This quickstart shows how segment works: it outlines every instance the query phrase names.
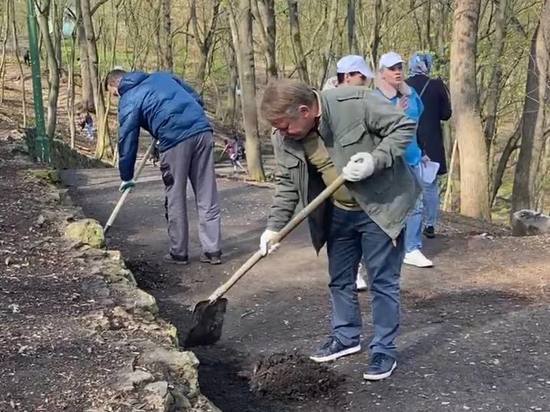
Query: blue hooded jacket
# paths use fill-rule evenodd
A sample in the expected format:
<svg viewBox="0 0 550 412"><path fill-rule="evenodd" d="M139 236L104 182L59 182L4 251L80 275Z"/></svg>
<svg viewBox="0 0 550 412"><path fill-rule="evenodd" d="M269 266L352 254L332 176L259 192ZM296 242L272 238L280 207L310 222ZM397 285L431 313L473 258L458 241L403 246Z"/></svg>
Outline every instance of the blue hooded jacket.
<svg viewBox="0 0 550 412"><path fill-rule="evenodd" d="M424 106L418 93L413 88L403 84L402 88L405 89L407 93L403 93L408 97L408 107L405 113L410 119L415 121L418 124L421 115L424 109ZM422 152L418 144L417 138L416 134L413 140L406 149L404 156L407 163L411 166L417 166L420 162L422 158ZM399 100L399 99L395 91L391 91L386 87L384 87L380 79L376 79L375 84L376 90L393 105L397 105Z"/></svg>
<svg viewBox="0 0 550 412"><path fill-rule="evenodd" d="M159 72L150 74L139 72L125 74L118 87L120 98L118 109L119 126L119 168L120 176L123 181L131 180L134 175L134 169L138 148L138 143L140 128L146 129L159 143L159 151L163 152L175 146L186 139L206 131L213 131L203 109L203 102L199 95L185 82L172 74Z"/></svg>

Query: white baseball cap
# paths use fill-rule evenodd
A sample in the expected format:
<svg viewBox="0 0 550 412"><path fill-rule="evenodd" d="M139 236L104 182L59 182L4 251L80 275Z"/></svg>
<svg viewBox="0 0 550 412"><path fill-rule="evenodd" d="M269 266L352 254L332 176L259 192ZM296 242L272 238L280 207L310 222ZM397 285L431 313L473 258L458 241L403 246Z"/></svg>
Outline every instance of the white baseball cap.
<svg viewBox="0 0 550 412"><path fill-rule="evenodd" d="M356 55L348 55L341 58L337 63L337 73L347 73L358 72L368 78L374 78L373 72L369 65L362 56Z"/></svg>
<svg viewBox="0 0 550 412"><path fill-rule="evenodd" d="M392 51L382 55L379 62L379 69L392 67L393 66L400 63L404 63L404 61L400 55L397 53Z"/></svg>

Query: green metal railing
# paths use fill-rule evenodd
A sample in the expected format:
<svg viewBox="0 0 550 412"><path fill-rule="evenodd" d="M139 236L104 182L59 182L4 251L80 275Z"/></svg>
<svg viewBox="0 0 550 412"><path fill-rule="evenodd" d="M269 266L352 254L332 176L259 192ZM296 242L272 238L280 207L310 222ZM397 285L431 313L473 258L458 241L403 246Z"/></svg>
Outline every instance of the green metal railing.
<svg viewBox="0 0 550 412"><path fill-rule="evenodd" d="M34 145L36 157L42 162L50 163L50 148L48 136L46 135L42 94L41 74L36 15L33 0L27 0L28 25L29 48L31 59L32 75L33 95L36 130L36 140Z"/></svg>

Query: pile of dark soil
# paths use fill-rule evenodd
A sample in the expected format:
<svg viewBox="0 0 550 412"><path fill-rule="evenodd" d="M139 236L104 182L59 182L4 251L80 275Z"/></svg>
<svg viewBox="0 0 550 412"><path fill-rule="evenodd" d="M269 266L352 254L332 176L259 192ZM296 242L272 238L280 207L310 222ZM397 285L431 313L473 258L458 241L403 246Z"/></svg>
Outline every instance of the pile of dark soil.
<svg viewBox="0 0 550 412"><path fill-rule="evenodd" d="M292 354L276 353L262 359L256 364L250 382L251 390L261 395L279 399L296 400L319 398L331 398L336 388L343 382L344 378L335 373L326 366L311 361L308 357L296 353Z"/></svg>
<svg viewBox="0 0 550 412"><path fill-rule="evenodd" d="M166 277L159 265L142 260L126 260L125 264L133 274L139 287L146 290L150 290L159 289L166 285Z"/></svg>

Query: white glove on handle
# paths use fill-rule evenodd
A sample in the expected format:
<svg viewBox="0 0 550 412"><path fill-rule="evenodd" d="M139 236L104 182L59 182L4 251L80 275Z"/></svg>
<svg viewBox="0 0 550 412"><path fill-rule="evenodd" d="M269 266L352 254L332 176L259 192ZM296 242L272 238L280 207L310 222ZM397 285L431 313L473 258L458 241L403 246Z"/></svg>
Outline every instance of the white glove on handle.
<svg viewBox="0 0 550 412"><path fill-rule="evenodd" d="M277 232L267 229L262 234L260 240L260 250L263 256L265 256L270 253L271 253L277 249L280 245L279 243L274 244L270 244L270 242L274 239L278 232Z"/></svg>
<svg viewBox="0 0 550 412"><path fill-rule="evenodd" d="M355 182L365 179L371 176L374 172L374 158L370 153L366 152L361 152L353 155L347 165L343 168L342 173L343 176L346 181Z"/></svg>

